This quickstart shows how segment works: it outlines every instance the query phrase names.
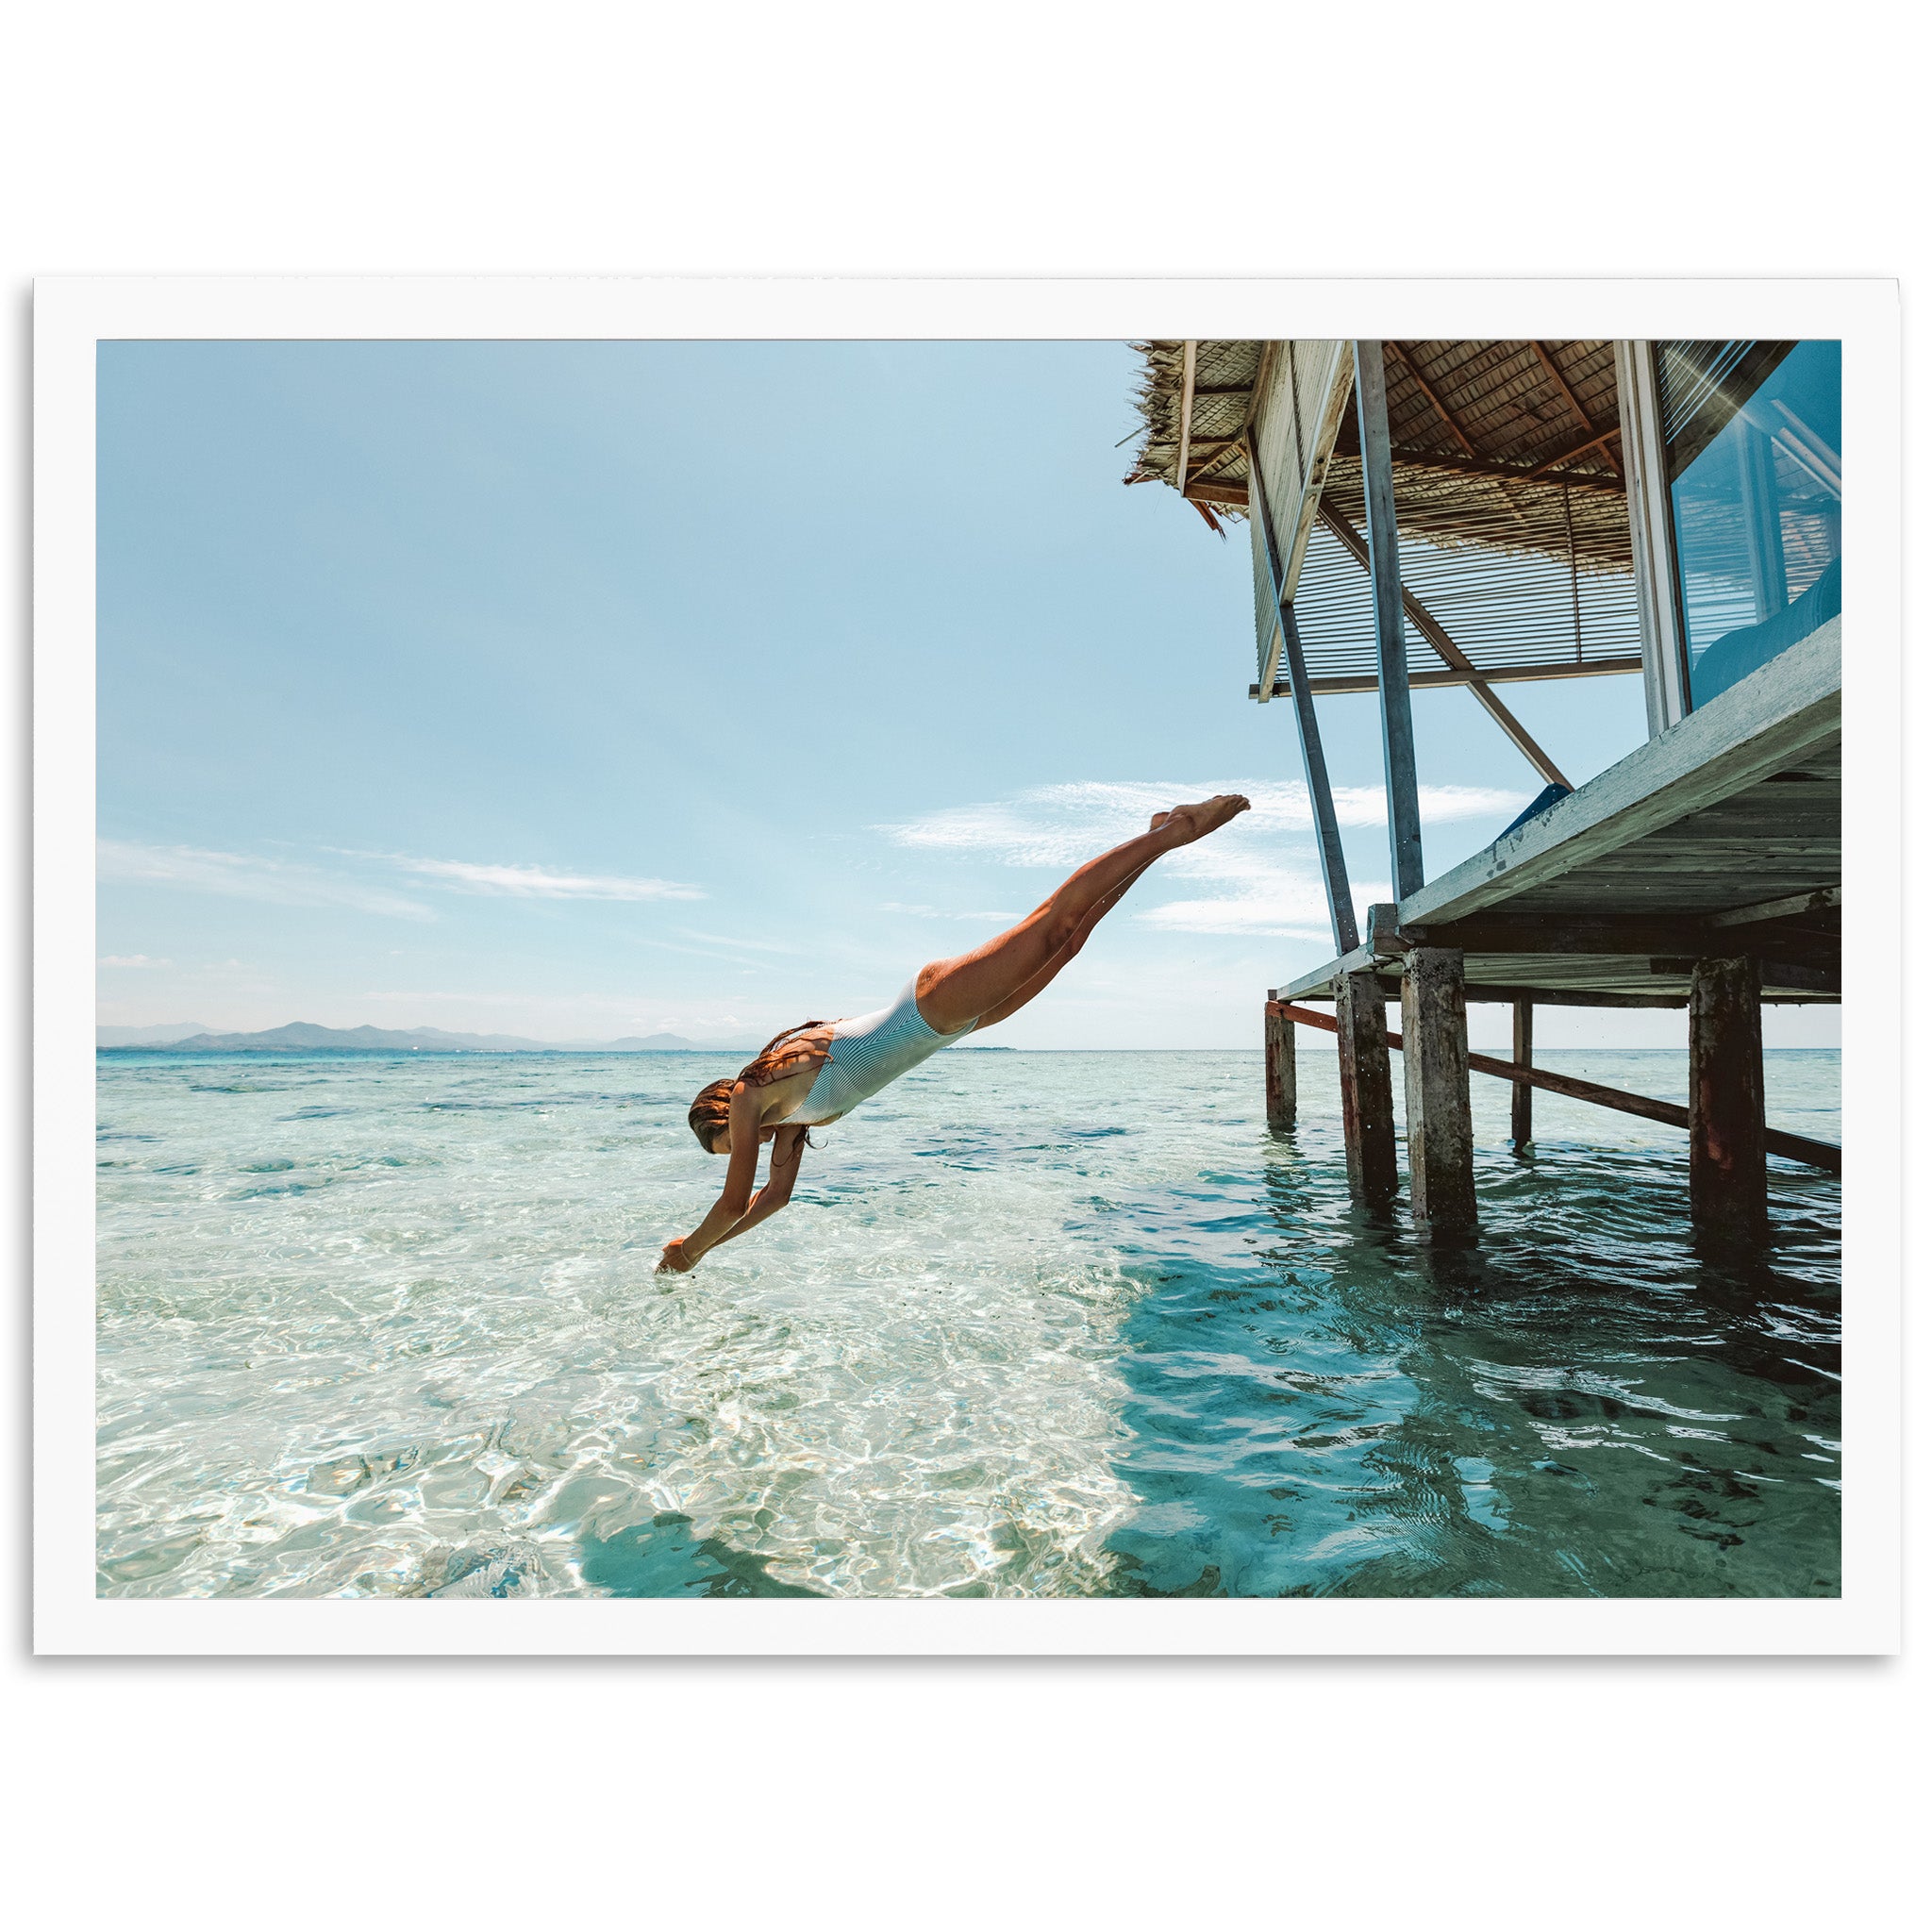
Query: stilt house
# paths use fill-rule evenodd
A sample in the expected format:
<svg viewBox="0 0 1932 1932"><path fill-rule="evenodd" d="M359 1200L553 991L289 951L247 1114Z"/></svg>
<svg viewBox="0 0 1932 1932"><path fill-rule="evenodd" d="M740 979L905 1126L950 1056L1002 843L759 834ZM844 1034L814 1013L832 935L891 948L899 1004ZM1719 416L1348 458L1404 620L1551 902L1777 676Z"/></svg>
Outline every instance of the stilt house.
<svg viewBox="0 0 1932 1932"><path fill-rule="evenodd" d="M1766 1218L1767 1153L1837 1169L1838 1148L1765 1128L1760 1004L1838 1000L1840 981L1840 359L1836 341L1160 341L1143 344L1145 437L1127 479L1175 486L1210 524L1244 517L1252 539L1256 620L1255 702L1285 704L1295 724L1333 929L1334 957L1269 992L1265 1009L1270 1123L1293 1125L1295 1024L1336 1034L1350 1183L1363 1199L1387 1202L1399 1191L1389 1048L1403 1049L1411 1211L1432 1228L1468 1227L1476 1218L1468 1082L1473 1070L1514 1082L1513 1142L1529 1147L1533 1090L1552 1090L1687 1127L1690 1208L1702 1223L1750 1231ZM1433 877L1424 870L1409 692L1461 686L1545 781L1530 809L1488 848ZM1532 1027L1537 1005L1689 1008L1690 1081L1682 1108L1535 1068ZM1394 900L1356 916L1323 751L1316 698L1343 691L1378 693ZM1574 788L1501 694L1515 681L1641 674L1650 738L1609 770ZM1516 1015L1511 1061L1470 1055L1467 1000L1508 1003ZM1402 1033L1387 1030L1387 1002L1400 998Z"/></svg>

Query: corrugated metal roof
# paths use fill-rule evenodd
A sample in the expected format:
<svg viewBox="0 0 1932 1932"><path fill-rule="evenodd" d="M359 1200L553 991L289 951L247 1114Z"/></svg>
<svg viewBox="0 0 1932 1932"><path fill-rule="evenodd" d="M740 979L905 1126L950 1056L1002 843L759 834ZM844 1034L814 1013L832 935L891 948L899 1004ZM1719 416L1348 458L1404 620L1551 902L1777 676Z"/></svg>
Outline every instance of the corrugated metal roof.
<svg viewBox="0 0 1932 1932"><path fill-rule="evenodd" d="M1635 657L1641 648L1624 496L1581 488L1497 486L1479 511L1462 478L1444 489L1440 473L1402 466L1395 473L1402 582L1480 670L1546 664L1552 671ZM1298 628L1312 677L1374 675L1376 658L1374 612L1368 574L1326 522L1316 523L1293 601ZM1360 534L1366 526L1358 456L1334 459L1323 495L1323 509ZM1411 673L1441 671L1441 660L1424 639L1405 624Z"/></svg>

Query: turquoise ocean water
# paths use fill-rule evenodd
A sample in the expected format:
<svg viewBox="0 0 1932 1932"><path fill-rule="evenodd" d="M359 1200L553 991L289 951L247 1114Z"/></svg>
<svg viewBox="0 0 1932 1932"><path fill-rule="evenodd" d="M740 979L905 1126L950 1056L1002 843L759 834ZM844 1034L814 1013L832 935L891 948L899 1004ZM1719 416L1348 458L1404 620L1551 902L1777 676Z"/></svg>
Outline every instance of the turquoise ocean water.
<svg viewBox="0 0 1932 1932"><path fill-rule="evenodd" d="M1432 1250L1406 1222L1354 1209L1343 1184L1333 1053L1301 1054L1302 1122L1291 1137L1265 1130L1258 1053L1025 1054L950 1051L819 1137L790 1210L678 1278L653 1273L662 1241L696 1224L723 1176L683 1124L690 1094L738 1059L696 1055L263 1058L103 1055L98 1065L99 1590L112 1596L885 1594L1823 1595L1839 1589L1839 1184L1774 1158L1772 1244L1761 1254L1698 1253L1686 1225L1682 1132L1540 1094L1535 1158L1507 1152L1507 1088L1474 1082L1482 1234L1472 1245ZM1767 1056L1773 1124L1838 1139L1837 1053ZM1551 1067L1681 1101L1681 1053L1549 1052Z"/></svg>

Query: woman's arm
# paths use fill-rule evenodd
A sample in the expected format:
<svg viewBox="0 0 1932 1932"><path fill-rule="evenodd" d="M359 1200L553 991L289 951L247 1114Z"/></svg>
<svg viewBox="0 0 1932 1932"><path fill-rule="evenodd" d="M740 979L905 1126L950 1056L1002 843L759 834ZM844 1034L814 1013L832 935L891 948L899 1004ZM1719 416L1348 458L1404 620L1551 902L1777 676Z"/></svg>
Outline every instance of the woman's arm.
<svg viewBox="0 0 1932 1932"><path fill-rule="evenodd" d="M713 1245L735 1239L776 1213L789 1203L800 1168L808 1129L802 1126L780 1126L776 1131L772 1147L771 1164L766 1184L754 1197L747 1211Z"/></svg>
<svg viewBox="0 0 1932 1932"><path fill-rule="evenodd" d="M731 1145L724 1189L706 1218L691 1235L667 1244L660 1267L686 1273L712 1247L724 1238L749 1211L759 1147L763 1091L741 1080L733 1086L728 1115Z"/></svg>

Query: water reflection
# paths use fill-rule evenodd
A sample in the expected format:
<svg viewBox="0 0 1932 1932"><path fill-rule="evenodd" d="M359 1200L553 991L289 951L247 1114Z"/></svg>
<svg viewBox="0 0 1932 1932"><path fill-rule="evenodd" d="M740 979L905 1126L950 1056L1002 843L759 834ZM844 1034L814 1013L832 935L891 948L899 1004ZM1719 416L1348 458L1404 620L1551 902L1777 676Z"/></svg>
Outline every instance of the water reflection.
<svg viewBox="0 0 1932 1932"><path fill-rule="evenodd" d="M691 1518L677 1512L658 1512L646 1524L630 1525L607 1537L586 1537L578 1568L585 1584L618 1597L815 1597L824 1592L783 1582L769 1574L770 1560L734 1548L721 1538L693 1536Z"/></svg>
<svg viewBox="0 0 1932 1932"><path fill-rule="evenodd" d="M1111 1541L1123 1562L1113 1587L1135 1593L1634 1595L1831 1594L1838 1591L1838 1323L1833 1184L1781 1174L1774 1238L1755 1251L1699 1252L1685 1221L1681 1156L1566 1149L1535 1164L1491 1155L1478 1168L1484 1222L1477 1236L1450 1245L1419 1238L1399 1217L1360 1211L1339 1191L1333 1137L1318 1123L1291 1143L1264 1143L1266 1224L1250 1268L1176 1269L1150 1280L1124 1330L1135 1447L1124 1463L1143 1506Z"/></svg>

